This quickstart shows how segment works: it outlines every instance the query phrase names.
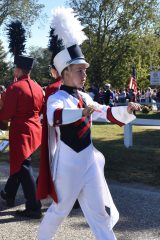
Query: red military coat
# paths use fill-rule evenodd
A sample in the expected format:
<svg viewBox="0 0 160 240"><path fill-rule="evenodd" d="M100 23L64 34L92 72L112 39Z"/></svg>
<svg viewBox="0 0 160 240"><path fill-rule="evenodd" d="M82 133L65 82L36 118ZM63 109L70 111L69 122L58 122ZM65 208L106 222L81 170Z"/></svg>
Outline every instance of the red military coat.
<svg viewBox="0 0 160 240"><path fill-rule="evenodd" d="M19 171L24 160L30 156L39 146L41 143L41 133L40 112L42 111L43 101L43 92L41 87L34 81L30 79L27 74L20 79L16 82L10 85L7 89L3 107L0 111L0 120L10 120L9 136L10 158L10 175L14 174Z"/></svg>
<svg viewBox="0 0 160 240"><path fill-rule="evenodd" d="M60 79L59 77L56 82L50 85L46 88L45 95L45 105L43 111L43 118L42 137L41 148L40 165L38 181L37 192L37 199L44 199L48 197L49 195L53 198L56 203L57 201L57 196L54 187L51 175L50 168L49 159L48 140L48 125L46 112L46 108L47 100L49 96L57 91L60 87L62 83L61 77Z"/></svg>

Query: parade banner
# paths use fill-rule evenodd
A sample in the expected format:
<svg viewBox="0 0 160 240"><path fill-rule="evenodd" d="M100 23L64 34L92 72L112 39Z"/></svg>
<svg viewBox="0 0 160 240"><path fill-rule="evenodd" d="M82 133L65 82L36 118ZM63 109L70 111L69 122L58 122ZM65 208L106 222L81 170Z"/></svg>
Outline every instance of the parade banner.
<svg viewBox="0 0 160 240"><path fill-rule="evenodd" d="M150 85L160 85L160 71L151 71L150 74Z"/></svg>

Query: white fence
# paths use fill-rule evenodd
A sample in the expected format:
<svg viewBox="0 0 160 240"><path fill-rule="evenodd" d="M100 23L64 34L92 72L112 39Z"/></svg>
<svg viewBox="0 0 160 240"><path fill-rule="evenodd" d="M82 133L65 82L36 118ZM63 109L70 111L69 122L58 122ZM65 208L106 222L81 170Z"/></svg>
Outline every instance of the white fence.
<svg viewBox="0 0 160 240"><path fill-rule="evenodd" d="M133 138L132 127L133 125L146 126L160 126L160 120L146 119L135 119L135 120L128 124L124 126L124 143L125 147L126 147L129 148L127 147L133 146Z"/></svg>

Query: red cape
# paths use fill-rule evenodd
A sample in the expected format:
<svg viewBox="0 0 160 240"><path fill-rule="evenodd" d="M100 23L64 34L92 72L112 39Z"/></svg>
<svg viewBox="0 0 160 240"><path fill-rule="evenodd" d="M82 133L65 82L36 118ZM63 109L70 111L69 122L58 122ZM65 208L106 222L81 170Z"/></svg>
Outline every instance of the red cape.
<svg viewBox="0 0 160 240"><path fill-rule="evenodd" d="M50 170L49 159L48 140L48 126L46 112L46 106L47 100L50 95L55 93L60 87L62 83L61 79L57 79L58 81L50 85L46 88L45 103L43 115L42 132L41 152L40 157L40 165L38 181L37 190L37 194L36 192L37 199L44 199L48 197L49 196L51 196L56 203L58 202L57 194L56 193L53 182Z"/></svg>

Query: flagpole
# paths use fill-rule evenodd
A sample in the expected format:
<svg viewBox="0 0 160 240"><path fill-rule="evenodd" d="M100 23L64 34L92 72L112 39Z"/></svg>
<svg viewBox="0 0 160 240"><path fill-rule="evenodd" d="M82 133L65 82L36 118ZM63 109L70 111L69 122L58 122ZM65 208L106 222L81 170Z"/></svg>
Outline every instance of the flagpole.
<svg viewBox="0 0 160 240"><path fill-rule="evenodd" d="M132 90L135 97L134 96L134 101L136 101L137 91L137 86L136 75L136 71L135 64L132 64L132 71L129 83L129 89Z"/></svg>

